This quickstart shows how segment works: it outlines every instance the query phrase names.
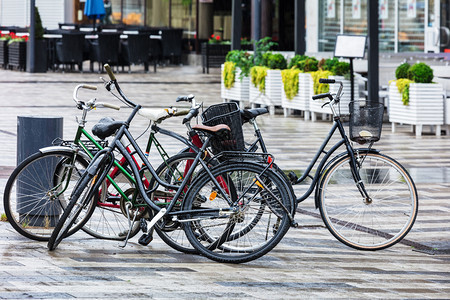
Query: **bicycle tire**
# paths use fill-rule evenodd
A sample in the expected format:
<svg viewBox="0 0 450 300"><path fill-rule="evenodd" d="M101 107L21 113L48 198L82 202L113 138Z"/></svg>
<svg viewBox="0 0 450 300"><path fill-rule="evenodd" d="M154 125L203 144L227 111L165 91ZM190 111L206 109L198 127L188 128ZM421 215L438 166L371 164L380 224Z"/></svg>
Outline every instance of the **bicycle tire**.
<svg viewBox="0 0 450 300"><path fill-rule="evenodd" d="M4 205L5 213L9 222L16 231L22 235L28 238L39 241L48 241L60 215L67 204L71 192L77 181L84 171L88 164L87 160L71 151L56 150L58 151L38 152L32 155L27 158L17 166L9 178L4 190ZM69 175L69 169L71 178L67 180L64 177ZM80 228L76 226L71 232L74 232ZM66 185L58 185L63 181ZM75 156L76 160L74 164L72 162ZM59 168L64 165L64 169Z"/></svg>
<svg viewBox="0 0 450 300"><path fill-rule="evenodd" d="M271 250L279 243L290 227L291 221L288 214L291 209L292 202L286 184L280 176L271 170L251 163L233 163L229 162L210 169L215 179L220 177L226 180L226 186L234 189L232 199L234 203L230 205L219 193L215 193L216 188L210 177L206 174L199 176L190 188L183 204L183 210L192 211L198 211L179 217L183 223L183 218L187 220L184 227L187 236L192 245L203 255L215 261L225 263L243 263L259 258ZM226 210L233 207L238 209L227 214L220 213L212 214L201 212L205 209L213 208ZM198 198L203 198L205 202L199 203ZM264 184L264 188L260 188L261 182ZM260 180L255 181L258 174ZM283 205L287 210L283 210ZM260 214L256 218L255 214Z"/></svg>
<svg viewBox="0 0 450 300"><path fill-rule="evenodd" d="M82 228L83 231L96 238L110 240L116 240L121 241L126 239L129 229L129 225L127 215L123 210L124 200L115 187L106 178L102 184L100 189L95 211ZM134 192L135 187L133 182L128 179L123 172L116 170L112 176L112 179L127 196L131 196ZM136 221L128 237L131 238L138 234L140 230L139 222ZM127 163L121 166L130 174L133 172L127 168ZM132 213L136 213L135 209Z"/></svg>
<svg viewBox="0 0 450 300"><path fill-rule="evenodd" d="M319 205L321 216L326 226L333 236L346 245L359 250L378 250L387 248L399 242L412 228L418 212L418 196L413 180L405 169L395 160L387 156L377 153L361 153L355 156L359 164L359 173L366 189L372 201L365 201L357 188L351 173L350 162L350 156L346 155L336 160L327 170L323 176L320 184Z"/></svg>
<svg viewBox="0 0 450 300"><path fill-rule="evenodd" d="M64 210L64 212L56 225L48 242L48 248L50 251L55 250L62 240L68 236L68 233L73 224L77 223L77 226L82 226L87 222L94 211L96 206L96 202L99 196L98 189L106 175L105 169L106 167L106 162L102 161L94 172L89 172L89 169L86 170L77 183L70 197L70 201ZM95 160L91 162L90 166L96 164ZM84 209L85 212L80 219L79 217ZM97 160L103 160L103 157L98 157Z"/></svg>
<svg viewBox="0 0 450 300"><path fill-rule="evenodd" d="M178 251L189 254L198 254L197 250L193 248L186 236L183 227L179 222L175 221L167 214L162 221L165 222L164 227L161 221L157 223L154 228L159 237L169 246ZM173 185L180 185L185 171L186 166L189 162L192 163L196 156L196 154L191 152L182 152L169 158L156 169L156 173L164 181ZM175 195L176 191L168 190L161 186L162 189L153 192L150 198L154 201L164 202L164 200L158 198L165 198L171 195ZM148 187L152 187L157 183L153 176ZM193 178L197 174L194 170Z"/></svg>

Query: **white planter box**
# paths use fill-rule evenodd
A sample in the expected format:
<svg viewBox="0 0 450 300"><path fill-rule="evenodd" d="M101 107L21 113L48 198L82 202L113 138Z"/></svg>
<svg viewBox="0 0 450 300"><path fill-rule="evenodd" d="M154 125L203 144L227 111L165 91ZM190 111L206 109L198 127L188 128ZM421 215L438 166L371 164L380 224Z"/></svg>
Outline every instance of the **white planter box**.
<svg viewBox="0 0 450 300"><path fill-rule="evenodd" d="M411 83L409 91L409 105L403 105L400 94L394 81L389 85L389 120L392 124L392 131L395 132L395 123L399 123L408 124L416 126L416 137L421 135L423 125L432 125L436 126L436 135L440 135L440 126L444 124L444 111L443 88L441 84L437 83L426 84L420 83Z"/></svg>
<svg viewBox="0 0 450 300"><path fill-rule="evenodd" d="M282 90L282 106L284 111L284 115L287 116L288 114L288 110L293 109L297 110L304 111L305 120L309 120L309 100L313 94L313 81L310 73L299 73L299 91L297 95L292 99L287 99L286 94L283 87Z"/></svg>
<svg viewBox="0 0 450 300"><path fill-rule="evenodd" d="M343 94L341 98L340 105L340 111L342 115L349 114L349 104L351 100L351 85L350 80L346 80L343 76L331 76L328 78L343 82ZM312 120L315 121L317 113L326 114L331 114L331 110L330 110L329 106L322 107L325 103L329 101L329 99L325 99L313 100L310 96L310 110L312 113ZM330 84L330 93L335 94L339 88L339 84ZM359 94L359 87L355 82L354 87L354 99L356 100Z"/></svg>
<svg viewBox="0 0 450 300"><path fill-rule="evenodd" d="M241 109L245 107L245 104L249 102L249 91L250 77L244 77L241 81L239 78L241 72L240 68L236 68L236 72L234 86L229 89L225 87L223 77L221 76L221 97L223 100L225 102L230 100L239 101ZM221 70L221 74L222 74L224 67L222 63Z"/></svg>
<svg viewBox="0 0 450 300"><path fill-rule="evenodd" d="M281 74L281 70L267 70L267 75L265 79L265 93L261 93L258 88L256 88L250 81L249 88L249 101L253 108L254 104L258 104L269 107L270 114L274 114L275 110L275 106L281 106L282 83Z"/></svg>

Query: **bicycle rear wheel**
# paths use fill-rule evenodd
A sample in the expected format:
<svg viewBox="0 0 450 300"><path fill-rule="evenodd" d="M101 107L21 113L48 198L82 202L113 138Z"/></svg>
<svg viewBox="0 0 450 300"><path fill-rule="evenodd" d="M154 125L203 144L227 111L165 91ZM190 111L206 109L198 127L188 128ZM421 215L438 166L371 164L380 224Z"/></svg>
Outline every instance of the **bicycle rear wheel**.
<svg viewBox="0 0 450 300"><path fill-rule="evenodd" d="M162 220L155 225L154 229L162 240L169 246L178 251L190 254L195 254L199 252L194 248L192 246L187 238L181 223L175 220L170 215L165 215ZM171 185L180 185L191 166L196 156L195 153L186 152L184 153L180 153L171 157L164 162L157 168L156 172L161 179ZM173 190L165 188L160 185L156 191L152 194L151 199L161 205L168 205L172 200L177 190ZM179 210L181 207L181 202L185 195L190 183L187 184L186 191L182 193L181 198L174 208L175 210ZM202 169L201 166L197 166L197 170L194 171L192 178ZM157 183L153 177L149 186L152 187Z"/></svg>
<svg viewBox="0 0 450 300"><path fill-rule="evenodd" d="M215 261L229 263L242 263L256 259L267 253L277 245L289 228L291 223L289 216L292 203L288 189L281 177L269 169L264 171L263 167L252 164L240 163L231 163L217 166L211 170L215 179L222 179L221 187L226 190L233 203L229 203L226 199L218 190L212 179L206 174L201 175L194 183L186 196L183 206L183 210L193 212L188 214L179 216L180 222L185 222L185 232L190 242L201 254Z"/></svg>
<svg viewBox="0 0 450 300"><path fill-rule="evenodd" d="M407 172L400 164L390 157L376 153L360 153L361 157L357 157L359 174L370 199L364 199L358 189L352 175L349 156L344 156L331 165L324 175L320 183L319 206L322 218L329 231L341 242L351 247L361 250L377 250L389 247L400 241L409 231L412 227L416 218L418 209L418 195L413 181Z"/></svg>
<svg viewBox="0 0 450 300"><path fill-rule="evenodd" d="M4 193L4 205L5 213L9 222L17 232L30 239L41 241L48 241L59 218L68 202L69 196L78 180L86 168L89 163L80 155L70 150L64 151L39 152L32 155L22 162L12 173L6 185ZM77 226L70 231L70 233L74 232L81 227Z"/></svg>

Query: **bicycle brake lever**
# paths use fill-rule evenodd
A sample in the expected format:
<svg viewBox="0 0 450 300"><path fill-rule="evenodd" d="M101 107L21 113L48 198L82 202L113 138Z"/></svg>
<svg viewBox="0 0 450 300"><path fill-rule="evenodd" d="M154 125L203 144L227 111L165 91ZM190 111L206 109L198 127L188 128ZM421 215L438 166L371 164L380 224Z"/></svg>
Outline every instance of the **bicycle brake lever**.
<svg viewBox="0 0 450 300"><path fill-rule="evenodd" d="M327 105L331 103L332 102L327 102L320 107L323 108Z"/></svg>

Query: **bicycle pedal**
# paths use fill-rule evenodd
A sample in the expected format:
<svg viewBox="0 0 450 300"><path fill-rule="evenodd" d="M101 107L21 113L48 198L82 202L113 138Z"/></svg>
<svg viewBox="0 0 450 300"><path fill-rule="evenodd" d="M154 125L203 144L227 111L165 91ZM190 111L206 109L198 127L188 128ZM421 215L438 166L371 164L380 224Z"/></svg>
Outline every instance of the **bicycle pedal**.
<svg viewBox="0 0 450 300"><path fill-rule="evenodd" d="M288 178L290 179L291 183L295 183L298 179L298 176L294 173L296 172L290 171L288 174Z"/></svg>
<svg viewBox="0 0 450 300"><path fill-rule="evenodd" d="M153 236L150 234L144 234L139 238L138 243L144 246L146 246L153 240Z"/></svg>

